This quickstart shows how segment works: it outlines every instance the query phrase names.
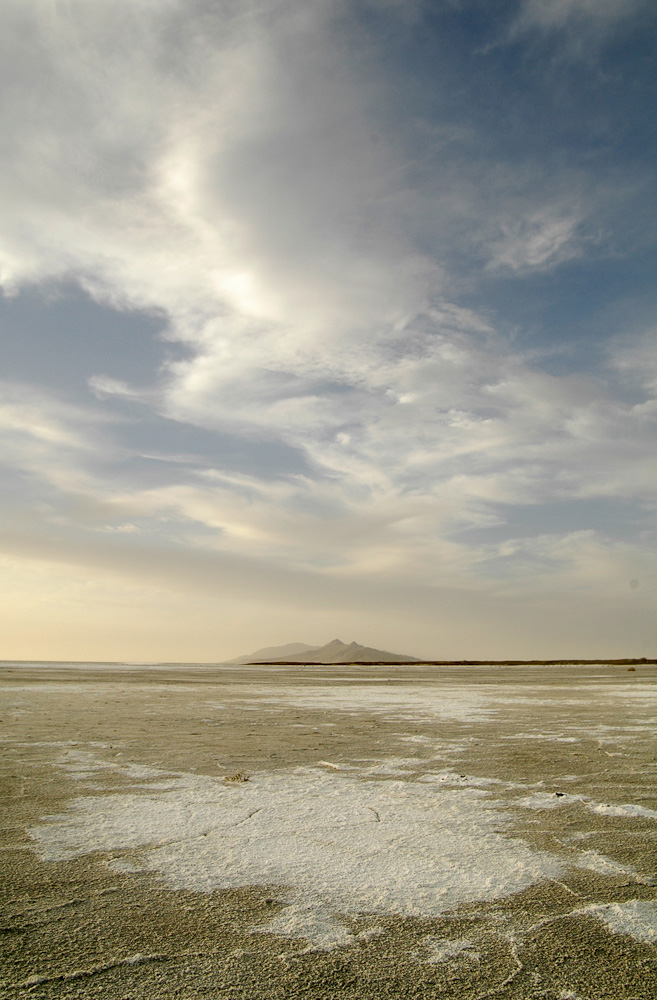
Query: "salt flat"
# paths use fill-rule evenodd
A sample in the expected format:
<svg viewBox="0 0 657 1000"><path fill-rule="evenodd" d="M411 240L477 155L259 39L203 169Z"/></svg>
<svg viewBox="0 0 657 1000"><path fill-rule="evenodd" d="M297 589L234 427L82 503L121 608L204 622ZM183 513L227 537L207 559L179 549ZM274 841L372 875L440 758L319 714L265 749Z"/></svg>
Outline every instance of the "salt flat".
<svg viewBox="0 0 657 1000"><path fill-rule="evenodd" d="M3 920L2 997L381 997L652 998L657 980L657 782L655 759L657 672L653 666L479 667L130 667L15 664L0 670L3 801Z"/></svg>

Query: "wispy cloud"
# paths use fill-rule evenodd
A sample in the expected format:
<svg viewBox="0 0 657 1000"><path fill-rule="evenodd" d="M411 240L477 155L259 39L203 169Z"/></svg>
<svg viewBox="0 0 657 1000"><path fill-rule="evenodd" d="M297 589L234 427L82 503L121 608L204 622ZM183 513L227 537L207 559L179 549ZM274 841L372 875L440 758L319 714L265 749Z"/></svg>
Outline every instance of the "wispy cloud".
<svg viewBox="0 0 657 1000"><path fill-rule="evenodd" d="M559 30L571 25L597 30L613 30L617 22L632 16L644 5L645 0L523 0L516 25L520 29L537 28L546 31Z"/></svg>
<svg viewBox="0 0 657 1000"><path fill-rule="evenodd" d="M569 215L553 209L535 210L527 217L501 223L501 237L490 248L490 258L486 267L494 269L509 269L515 272L520 272L554 267L580 255L582 251L581 244L577 237L577 230L581 219L576 215Z"/></svg>
<svg viewBox="0 0 657 1000"><path fill-rule="evenodd" d="M652 451L657 387L649 338L622 328L597 371L546 372L522 340L529 326L500 317L505 288L525 302L562 295L553 323L575 324L573 272L630 254L634 245L617 219L648 204L644 160L622 180L606 120L579 148L578 130L590 129L590 106L579 107L571 125L539 74L528 74L523 52L512 75L478 37L449 36L463 49L455 60L426 4L374 0L362 8L326 0L210 4L206 2L22 4L3 5L1 131L7 168L1 179L0 281L7 295L21 296L66 281L120 316L127 331L140 312L160 317L158 362L149 374L85 369L77 398L7 381L0 413L5 467L17 483L29 481L30 513L12 511L17 537L40 539L21 553L88 566L88 550L106 567L114 559L127 578L144 559L174 585L176 565L188 565L189 579L237 578L244 593L257 575L259 599L289 573L288 600L304 590L307 604L347 583L371 611L381 576L415 587L489 595L497 581L579 587L565 553L570 549L587 572L638 560L643 542L624 541L623 555L602 532L513 538L511 526L503 548L465 536L497 521L499 504L528 506L600 498L653 503L657 484ZM511 29L520 49L531 33L602 33L641 10L641 3L527 0ZM534 87L543 123L535 125L523 87ZM508 16L490 26L489 41L508 29ZM649 220L639 242L649 244Z"/></svg>

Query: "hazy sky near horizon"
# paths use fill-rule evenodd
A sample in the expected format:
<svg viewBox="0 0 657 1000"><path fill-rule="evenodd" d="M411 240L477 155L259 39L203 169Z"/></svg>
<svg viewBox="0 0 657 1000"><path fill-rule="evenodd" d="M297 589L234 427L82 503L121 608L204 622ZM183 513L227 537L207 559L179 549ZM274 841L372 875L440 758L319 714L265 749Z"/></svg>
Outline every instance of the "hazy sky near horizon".
<svg viewBox="0 0 657 1000"><path fill-rule="evenodd" d="M2 171L0 175L0 578L3 590L0 658L216 660L275 643L344 639L427 657L657 655L657 341L656 8L646 0L46 0L4 0L0 8Z"/></svg>

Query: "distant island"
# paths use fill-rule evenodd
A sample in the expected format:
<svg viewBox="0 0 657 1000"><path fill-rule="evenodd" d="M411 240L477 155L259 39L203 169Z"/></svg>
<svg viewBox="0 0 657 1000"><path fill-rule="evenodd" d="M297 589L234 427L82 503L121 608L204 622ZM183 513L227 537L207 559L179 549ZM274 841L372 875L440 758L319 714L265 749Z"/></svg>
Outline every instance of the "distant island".
<svg viewBox="0 0 657 1000"><path fill-rule="evenodd" d="M265 647L251 654L236 658L229 662L246 664L250 663L331 664L370 663L416 663L421 662L417 657L394 653L361 645L355 641L348 644L336 639L322 646L315 647L300 643L293 643L277 647Z"/></svg>
<svg viewBox="0 0 657 1000"><path fill-rule="evenodd" d="M546 660L533 659L529 660L506 659L502 660L470 660L466 659L430 660L364 646L354 641L348 644L336 639L322 646L314 646L297 642L276 646L263 647L250 654L245 654L227 662L234 664L298 664L302 665L325 664L362 664L382 665L395 663L418 664L430 666L519 666L590 665L602 664L615 665L632 665L655 664L657 660L645 658L601 658L597 659L565 658Z"/></svg>

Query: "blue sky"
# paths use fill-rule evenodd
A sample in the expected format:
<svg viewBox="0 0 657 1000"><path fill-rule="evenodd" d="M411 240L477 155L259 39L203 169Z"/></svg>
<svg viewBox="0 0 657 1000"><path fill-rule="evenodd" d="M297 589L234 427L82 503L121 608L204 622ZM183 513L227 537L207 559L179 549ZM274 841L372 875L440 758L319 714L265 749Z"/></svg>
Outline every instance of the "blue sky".
<svg viewBox="0 0 657 1000"><path fill-rule="evenodd" d="M6 657L216 660L279 641L323 642L336 636L434 658L655 655L657 369L655 247L657 229L655 12L643 0L306 0L93 0L6 0L0 12L3 174L0 183L0 405L2 481L0 555Z"/></svg>

